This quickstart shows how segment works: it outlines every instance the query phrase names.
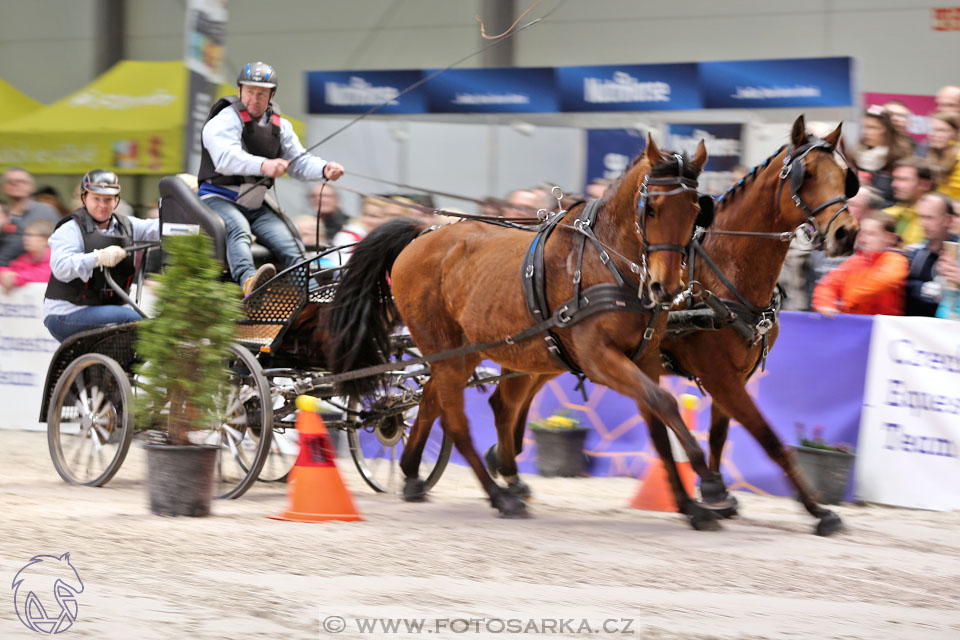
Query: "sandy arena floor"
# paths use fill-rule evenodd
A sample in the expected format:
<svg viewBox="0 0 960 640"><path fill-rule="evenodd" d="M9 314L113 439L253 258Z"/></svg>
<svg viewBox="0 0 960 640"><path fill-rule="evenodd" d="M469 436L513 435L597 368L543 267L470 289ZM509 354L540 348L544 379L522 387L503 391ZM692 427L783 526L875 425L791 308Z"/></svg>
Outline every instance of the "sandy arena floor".
<svg viewBox="0 0 960 640"><path fill-rule="evenodd" d="M77 621L63 638L272 638L563 637L867 639L960 638L960 514L845 505L838 508L849 530L828 540L811 535L814 521L792 500L740 494L743 516L713 533L692 531L678 515L636 511L625 506L638 485L634 479L527 479L536 491L529 520L505 520L495 517L467 468L450 466L427 504L406 504L394 496L373 494L356 474L349 459L338 460L365 522L302 524L266 519L286 507L284 485L258 485L240 500L214 503L215 516L204 519L171 519L151 515L146 504L141 449L135 444L122 471L106 488L92 489L65 485L53 470L43 433L0 431L0 574L6 586L33 555L68 553L84 584ZM11 590L0 607L0 639L37 638L16 617ZM377 619L402 619L397 633L387 632ZM406 629L423 619L421 632Z"/></svg>

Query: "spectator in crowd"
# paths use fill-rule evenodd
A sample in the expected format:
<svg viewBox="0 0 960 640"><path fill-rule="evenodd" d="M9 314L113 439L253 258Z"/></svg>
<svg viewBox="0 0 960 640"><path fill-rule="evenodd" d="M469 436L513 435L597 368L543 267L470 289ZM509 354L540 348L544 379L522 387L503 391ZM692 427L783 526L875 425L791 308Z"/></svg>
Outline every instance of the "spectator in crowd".
<svg viewBox="0 0 960 640"><path fill-rule="evenodd" d="M936 112L930 116L930 131L928 135L928 150L925 158L927 162L936 172L935 178L938 185L937 190L944 193L952 199L960 199L960 163L958 163L958 136L960 132L960 113Z"/></svg>
<svg viewBox="0 0 960 640"><path fill-rule="evenodd" d="M896 204L883 210L896 219L896 232L900 237L904 245L914 244L923 240L923 230L918 221L915 207L919 199L933 188L933 174L931 168L922 160L915 158L907 158L898 162L893 172L892 186L896 200Z"/></svg>
<svg viewBox="0 0 960 640"><path fill-rule="evenodd" d="M292 177L305 181L325 179L335 180L343 175L343 167L335 162L328 162L305 151L288 119L282 118L273 100L277 87L277 74L271 66L260 61L244 65L237 77L239 96L223 97L213 105L201 132L202 150L198 179L200 197L225 221L227 241L226 255L232 278L242 285L243 296L247 296L276 274L276 267L269 263L255 268L251 247L254 233L258 242L268 248L284 269L302 258L300 242L282 219L264 203L264 197L273 180L289 172Z"/></svg>
<svg viewBox="0 0 960 640"><path fill-rule="evenodd" d="M326 236L320 239L325 243L329 241L348 223L349 217L340 209L339 193L331 184L312 184L308 191L308 213L315 218L319 210Z"/></svg>
<svg viewBox="0 0 960 640"><path fill-rule="evenodd" d="M960 113L960 86L947 85L941 88L936 95L935 99L937 111L956 113Z"/></svg>
<svg viewBox="0 0 960 640"><path fill-rule="evenodd" d="M385 222L390 218L390 205L385 200L378 197L367 197L363 199L361 208L362 214L359 218L351 219L333 238L333 246L341 246L356 243L360 241L373 230ZM352 252L352 247L338 252L341 263L345 263L349 258Z"/></svg>
<svg viewBox="0 0 960 640"><path fill-rule="evenodd" d="M503 211L503 216L509 218L531 218L537 216L537 211L544 208L544 204L542 195L530 189L519 189L511 192L507 199L507 206Z"/></svg>
<svg viewBox="0 0 960 640"><path fill-rule="evenodd" d="M949 233L953 220L952 201L942 193L932 192L922 196L917 204L917 216L925 236L925 242L908 247L906 253L909 263L909 270L906 281L905 316L934 316L942 296L942 283L938 281L937 265L945 241L955 242L957 238Z"/></svg>
<svg viewBox="0 0 960 640"><path fill-rule="evenodd" d="M938 266L938 271L943 280L943 296L935 317L956 320L960 320L960 271L960 263L956 258L957 247L954 245L952 254L942 250Z"/></svg>
<svg viewBox="0 0 960 640"><path fill-rule="evenodd" d="M316 251L321 244L321 240L325 240L326 234L323 218L319 222L319 237L317 234L317 214L311 215L302 215L295 218L294 222L298 230L305 247L309 251Z"/></svg>
<svg viewBox="0 0 960 640"><path fill-rule="evenodd" d="M879 194L874 188L865 186L860 188L856 196L848 200L848 211L850 215L859 225L866 217L875 212L880 212L880 208L883 202ZM809 286L809 295L812 299L813 289L825 275L847 260L849 256L828 257L823 250L818 249L811 254L811 262L812 281Z"/></svg>
<svg viewBox="0 0 960 640"><path fill-rule="evenodd" d="M0 285L5 293L9 293L12 289L28 283L48 281L51 273L50 268L50 252L47 241L54 229L54 224L46 220L35 220L25 226L22 237L25 253L11 261L8 267L0 267Z"/></svg>
<svg viewBox="0 0 960 640"><path fill-rule="evenodd" d="M872 213L861 222L856 253L824 277L814 290L812 309L830 318L840 313L868 315L904 315L904 287L908 269L908 262L905 256L895 250L898 241L894 219L886 213Z"/></svg>
<svg viewBox="0 0 960 640"><path fill-rule="evenodd" d="M116 215L115 210L119 203L120 183L115 172L97 169L86 173L81 182L81 200L85 205L61 220L49 239L51 275L48 282L43 306L44 324L53 336L61 342L75 333L108 324L131 322L141 319L139 313L119 299L107 284L102 268L114 268L112 275L117 283L128 288L135 270L133 257L124 247L147 240L159 240L159 219L146 220Z"/></svg>
<svg viewBox="0 0 960 640"><path fill-rule="evenodd" d="M32 174L17 166L6 169L2 177L2 193L6 200L0 220L0 266L8 266L11 261L24 253L23 232L27 225L36 220L46 220L55 224L60 220L59 214L49 206L37 202L32 198L35 188L35 184Z"/></svg>
<svg viewBox="0 0 960 640"><path fill-rule="evenodd" d="M873 105L867 109L861 122L860 140L853 153L856 166L860 169L861 183L873 186L880 191L885 200L892 202L894 195L891 188L891 174L896 164L900 159L912 156L913 148L905 135L898 133L886 111L880 105Z"/></svg>
<svg viewBox="0 0 960 640"><path fill-rule="evenodd" d="M36 201L47 205L59 213L61 217L69 214L71 210L67 208L58 191L52 186L47 185L38 188L33 196Z"/></svg>
<svg viewBox="0 0 960 640"><path fill-rule="evenodd" d="M613 181L606 178L596 178L584 187L584 195L590 199L595 199L602 198Z"/></svg>
<svg viewBox="0 0 960 640"><path fill-rule="evenodd" d="M909 143L912 149L916 149L916 142L908 135L908 129L910 118L913 114L905 104L899 100L894 99L886 102L882 105L883 109L887 112L894 128L899 134L903 135L905 140Z"/></svg>

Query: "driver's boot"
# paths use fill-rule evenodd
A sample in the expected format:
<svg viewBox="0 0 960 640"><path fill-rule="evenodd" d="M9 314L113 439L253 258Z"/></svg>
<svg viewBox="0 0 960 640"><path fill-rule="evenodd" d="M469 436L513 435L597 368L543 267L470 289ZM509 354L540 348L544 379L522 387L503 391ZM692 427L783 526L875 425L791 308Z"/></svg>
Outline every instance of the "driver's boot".
<svg viewBox="0 0 960 640"><path fill-rule="evenodd" d="M251 293L264 284L276 274L276 269L273 264L267 263L258 268L256 272L250 276L243 282L242 289L244 298L248 297Z"/></svg>

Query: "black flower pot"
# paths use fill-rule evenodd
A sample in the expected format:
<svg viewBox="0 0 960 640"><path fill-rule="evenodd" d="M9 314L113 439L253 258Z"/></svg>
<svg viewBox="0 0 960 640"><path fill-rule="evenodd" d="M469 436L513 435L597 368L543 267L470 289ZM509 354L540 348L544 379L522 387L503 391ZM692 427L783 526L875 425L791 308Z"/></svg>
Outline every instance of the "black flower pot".
<svg viewBox="0 0 960 640"><path fill-rule="evenodd" d="M855 456L851 453L808 447L798 445L794 447L797 463L805 475L814 491L819 495L820 503L830 505L839 503L842 499L846 489L850 472Z"/></svg>
<svg viewBox="0 0 960 640"><path fill-rule="evenodd" d="M537 462L540 475L548 477L575 477L584 475L585 469L585 456L583 452L584 444L588 429L584 427L552 429L532 428L537 448Z"/></svg>
<svg viewBox="0 0 960 640"><path fill-rule="evenodd" d="M153 514L171 516L208 516L214 489L214 475L219 447L209 445L199 445L179 446L149 443L144 445L147 452L148 485L150 508Z"/></svg>

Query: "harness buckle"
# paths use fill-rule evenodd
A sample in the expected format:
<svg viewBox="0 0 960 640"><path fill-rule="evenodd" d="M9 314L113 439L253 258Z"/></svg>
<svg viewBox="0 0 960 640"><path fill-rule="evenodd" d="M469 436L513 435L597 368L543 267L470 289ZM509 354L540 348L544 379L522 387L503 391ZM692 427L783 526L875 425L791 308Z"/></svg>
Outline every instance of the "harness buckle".
<svg viewBox="0 0 960 640"><path fill-rule="evenodd" d="M610 257L609 256L605 250L601 250L600 254L600 258L601 262L605 265L610 261Z"/></svg>
<svg viewBox="0 0 960 640"><path fill-rule="evenodd" d="M649 326L644 330L643 338L646 342L653 338L655 332L653 326Z"/></svg>
<svg viewBox="0 0 960 640"><path fill-rule="evenodd" d="M763 336L772 328L774 323L769 318L763 317L758 323L755 328L759 335Z"/></svg>
<svg viewBox="0 0 960 640"><path fill-rule="evenodd" d="M577 270L574 275L573 282L575 284L579 284L581 281L581 271Z"/></svg>
<svg viewBox="0 0 960 640"><path fill-rule="evenodd" d="M572 319L568 312L569 312L569 307L565 305L557 311L557 315L558 323L562 326L568 324Z"/></svg>
<svg viewBox="0 0 960 640"><path fill-rule="evenodd" d="M534 265L532 264L528 264L525 271L525 276L526 278L530 278L533 276L534 272Z"/></svg>

